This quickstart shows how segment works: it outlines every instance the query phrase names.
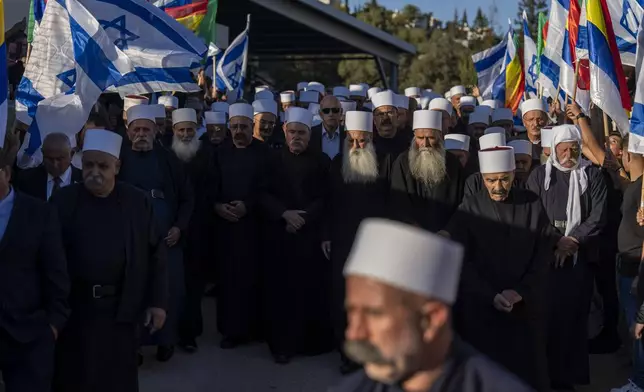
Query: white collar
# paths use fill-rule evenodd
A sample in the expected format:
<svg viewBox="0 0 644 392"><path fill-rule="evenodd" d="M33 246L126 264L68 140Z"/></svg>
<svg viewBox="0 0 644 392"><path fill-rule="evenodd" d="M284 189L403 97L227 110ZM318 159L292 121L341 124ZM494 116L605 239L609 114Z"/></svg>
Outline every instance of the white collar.
<svg viewBox="0 0 644 392"><path fill-rule="evenodd" d="M323 123L322 126L323 134L327 136L327 138L332 139L334 139L339 133L340 127L338 126L335 130L332 137L329 136L329 133L325 127Z"/></svg>
<svg viewBox="0 0 644 392"><path fill-rule="evenodd" d="M72 166L70 163L70 165L66 171L60 176L61 182L63 184L69 184L70 182L72 171ZM53 182L53 178L54 179L52 175L48 173L48 183Z"/></svg>

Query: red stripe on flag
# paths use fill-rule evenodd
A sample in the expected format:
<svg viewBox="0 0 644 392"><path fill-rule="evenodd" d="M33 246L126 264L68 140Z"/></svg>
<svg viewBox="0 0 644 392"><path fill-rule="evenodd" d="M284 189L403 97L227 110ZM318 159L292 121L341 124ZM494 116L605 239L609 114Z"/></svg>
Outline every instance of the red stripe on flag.
<svg viewBox="0 0 644 392"><path fill-rule="evenodd" d="M630 111L631 109L631 100L629 95L624 72L619 51L617 47L616 39L609 10L607 4L606 0L600 0L601 4L604 21L606 28L606 33L608 42L613 60L618 81L622 105L625 110Z"/></svg>
<svg viewBox="0 0 644 392"><path fill-rule="evenodd" d="M182 18L194 14L206 13L207 11L208 0L200 0L200 1L182 6L177 7L167 8L165 10L166 13L175 19Z"/></svg>
<svg viewBox="0 0 644 392"><path fill-rule="evenodd" d="M544 42L547 38L548 33L549 21L546 21L546 22L543 27L542 34L542 35Z"/></svg>

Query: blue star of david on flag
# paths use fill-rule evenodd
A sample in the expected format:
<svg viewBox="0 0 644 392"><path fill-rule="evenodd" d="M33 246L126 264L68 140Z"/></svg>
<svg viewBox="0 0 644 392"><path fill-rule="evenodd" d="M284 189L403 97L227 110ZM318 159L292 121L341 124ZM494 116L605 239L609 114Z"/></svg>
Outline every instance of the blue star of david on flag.
<svg viewBox="0 0 644 392"><path fill-rule="evenodd" d="M114 43L120 50L126 50L128 47L128 41L134 41L140 37L126 29L125 15L122 15L111 21L99 20L102 28L109 34L108 29L115 29L120 33L120 37L115 40Z"/></svg>
<svg viewBox="0 0 644 392"><path fill-rule="evenodd" d="M533 56L529 67L527 71L528 74L532 80L532 81L536 80L537 76L535 71L536 71L537 60L537 56Z"/></svg>
<svg viewBox="0 0 644 392"><path fill-rule="evenodd" d="M76 81L76 71L75 69L71 69L67 71L65 71L57 75L58 80L59 79L66 85L70 88L74 88Z"/></svg>

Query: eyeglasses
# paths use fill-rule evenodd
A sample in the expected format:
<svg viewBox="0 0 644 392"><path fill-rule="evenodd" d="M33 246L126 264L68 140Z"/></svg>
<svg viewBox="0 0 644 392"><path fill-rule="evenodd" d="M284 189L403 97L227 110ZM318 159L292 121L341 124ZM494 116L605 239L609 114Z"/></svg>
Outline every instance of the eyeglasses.
<svg viewBox="0 0 644 392"><path fill-rule="evenodd" d="M384 117L393 117L397 115L397 112L395 111L390 111L386 112L376 112L375 115L377 117L383 118Z"/></svg>
<svg viewBox="0 0 644 392"><path fill-rule="evenodd" d="M341 109L339 108L324 108L326 109L321 109L321 112L326 115L328 115L331 113L335 114L339 114L341 111Z"/></svg>

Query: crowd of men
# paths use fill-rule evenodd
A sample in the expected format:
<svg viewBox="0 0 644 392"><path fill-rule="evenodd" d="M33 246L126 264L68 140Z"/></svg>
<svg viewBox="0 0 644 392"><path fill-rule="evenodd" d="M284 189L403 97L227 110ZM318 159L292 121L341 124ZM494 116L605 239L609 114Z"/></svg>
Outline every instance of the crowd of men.
<svg viewBox="0 0 644 392"><path fill-rule="evenodd" d="M401 94L362 84L327 89L319 82L302 82L294 90L275 93L266 86L256 87L254 101L204 103L203 97L163 95L152 105L148 96L126 96L122 102L101 99L74 140L63 132L45 135L41 150L27 154L29 120L18 113L0 155L0 366L8 392L41 391L136 391L141 345L157 346L156 360L170 361L176 346L193 353L203 329L201 302L207 287L213 283L222 350L264 340L276 363L287 364L297 356L338 351L343 375L367 366L339 391L478 391L569 390L590 382L589 353L614 353L621 345L617 329L620 306L640 336L644 317L637 318L644 291L637 283L644 236L644 212L640 211L642 159L627 151L628 139L615 130L602 140L594 130L602 120L574 105L526 98L517 114L524 125L515 124L515 115L499 102L483 100L460 85L443 95L411 86ZM604 301L601 333L589 342L587 328L594 286ZM633 378L619 392L636 392L644 389L644 352L636 340ZM441 377L437 373L444 363L454 363ZM473 377L488 386L477 390Z"/></svg>

